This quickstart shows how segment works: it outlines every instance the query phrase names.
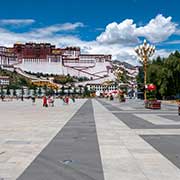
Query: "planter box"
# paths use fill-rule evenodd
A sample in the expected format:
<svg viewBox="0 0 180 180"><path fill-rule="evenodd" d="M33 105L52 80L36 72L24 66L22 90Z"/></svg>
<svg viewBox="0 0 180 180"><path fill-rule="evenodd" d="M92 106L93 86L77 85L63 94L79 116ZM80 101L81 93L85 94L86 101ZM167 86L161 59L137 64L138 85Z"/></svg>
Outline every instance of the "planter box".
<svg viewBox="0 0 180 180"><path fill-rule="evenodd" d="M153 100L148 100L146 101L145 102L145 108L152 109L161 109L161 101Z"/></svg>
<svg viewBox="0 0 180 180"><path fill-rule="evenodd" d="M119 102L125 102L125 98L121 98L120 100L119 98Z"/></svg>

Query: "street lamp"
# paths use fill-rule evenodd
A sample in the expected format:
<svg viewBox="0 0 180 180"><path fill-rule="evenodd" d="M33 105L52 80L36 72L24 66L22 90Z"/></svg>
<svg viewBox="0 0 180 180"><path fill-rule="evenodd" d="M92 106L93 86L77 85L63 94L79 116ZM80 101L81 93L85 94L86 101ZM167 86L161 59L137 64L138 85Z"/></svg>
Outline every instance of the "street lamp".
<svg viewBox="0 0 180 180"><path fill-rule="evenodd" d="M147 79L147 62L148 58L152 56L154 54L155 50L155 46L151 45L146 42L146 40L144 40L143 44L139 46L138 45L135 49L135 51L140 59L143 63L144 73L144 85L145 89L144 93L144 97L145 101L147 99L146 96L146 85L147 81L146 83Z"/></svg>

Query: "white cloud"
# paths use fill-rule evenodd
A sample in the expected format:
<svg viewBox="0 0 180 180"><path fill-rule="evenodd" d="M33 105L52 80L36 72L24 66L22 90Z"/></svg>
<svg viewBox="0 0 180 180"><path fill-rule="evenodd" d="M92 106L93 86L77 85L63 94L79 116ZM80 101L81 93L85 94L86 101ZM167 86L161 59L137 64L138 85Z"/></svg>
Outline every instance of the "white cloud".
<svg viewBox="0 0 180 180"><path fill-rule="evenodd" d="M166 31L159 29L159 34L158 39L164 39L169 37L174 31L176 24L172 22L170 17L166 18L159 15L143 27L137 28L133 21L128 19L119 24L115 23L108 24L104 32L99 35L96 40L90 41L84 41L74 35L68 35L68 33L65 34L64 31L67 32L75 30L80 27L84 27L83 23L78 22L74 23L57 24L47 27L34 29L28 32L20 33L16 33L8 30L4 28L0 28L0 45L8 46L12 46L14 43L19 42L25 43L26 42L48 42L54 44L58 47L73 46L79 46L83 53L89 53L112 54L113 59L116 59L122 61L128 62L135 65L139 64L138 59L134 51L134 47L138 44L140 36L144 36L153 41L158 40L154 37L156 37L158 33L158 29L154 28L156 23L159 28L165 27ZM164 57L168 56L170 52L164 49L156 50L154 57L156 57L159 55ZM165 33L168 29L172 32L169 34ZM161 34L161 31L165 32ZM147 32L150 35L146 35Z"/></svg>
<svg viewBox="0 0 180 180"><path fill-rule="evenodd" d="M99 54L111 54L113 60L118 60L128 62L135 65L139 64L137 57L134 51L134 48L129 46L123 46L115 44L113 44L110 46L106 44L101 44L96 41L86 42L81 41L80 46L82 51L85 53L94 54L92 53Z"/></svg>
<svg viewBox="0 0 180 180"><path fill-rule="evenodd" d="M155 58L159 57L157 56L164 57L168 57L169 55L172 51L171 51L164 49L158 49L157 51L156 49L154 56L153 54L152 59Z"/></svg>
<svg viewBox="0 0 180 180"><path fill-rule="evenodd" d="M176 32L176 28L177 24L171 21L172 19L172 17L167 17L166 19L163 15L159 14L161 15L157 15L154 19L150 20L150 22L146 25L144 27L140 27L136 29L136 33L134 33L138 36L146 37L148 40L154 43L161 42L167 40L169 36Z"/></svg>
<svg viewBox="0 0 180 180"><path fill-rule="evenodd" d="M180 40L173 40L171 41L166 42L164 43L170 45L173 44L171 45L180 44Z"/></svg>
<svg viewBox="0 0 180 180"><path fill-rule="evenodd" d="M68 31L72 31L79 27L83 27L84 26L83 23L78 22L73 24L74 23L57 24L47 27L42 28L38 28L28 32L20 33L16 33L8 30L4 28L0 28L0 35L1 39L0 41L0 45L8 46L12 46L14 43L19 42L25 43L26 42L49 42L56 45L62 45L67 46L73 44L77 46L80 41L76 36L65 35L57 34L57 32Z"/></svg>
<svg viewBox="0 0 180 180"><path fill-rule="evenodd" d="M132 22L134 21L131 19L127 19L122 22L118 24L115 22L111 23L107 25L105 31L100 34L97 38L97 41L101 43L110 44L133 44L139 42L139 37L143 37L147 38L150 42L156 43L164 41L170 36L174 33L176 32L176 30L177 24L173 22L171 17L167 17L167 18L160 14L161 15L157 15L154 19L150 20L148 24L144 26L138 27L136 27L136 24Z"/></svg>
<svg viewBox="0 0 180 180"><path fill-rule="evenodd" d="M1 19L0 21L0 25L17 25L15 26L19 25L17 26L22 25L29 25L35 23L35 20L33 19Z"/></svg>
<svg viewBox="0 0 180 180"><path fill-rule="evenodd" d="M80 22L75 22L77 23L71 23L57 24L50 26L42 28L39 28L33 31L34 32L31 32L35 34L32 34L37 36L38 35L42 36L51 35L54 33L65 31L70 31L75 30L75 29L80 27L84 27L84 24Z"/></svg>
<svg viewBox="0 0 180 180"><path fill-rule="evenodd" d="M30 42L48 42L60 47L69 46L74 45L72 46L77 46L83 42L78 38L75 36L63 34L58 34L55 32L64 31L65 29L70 30L75 30L76 27L82 27L83 25L84 24L76 23L72 24L68 23L57 27L55 26L57 25L51 26L50 26L49 30L48 27L37 29L32 30L32 31L21 33L16 33L8 30L4 28L0 28L0 37L1 37L0 41L0 45L5 46L12 46L14 43L19 42L23 43ZM47 29L45 30L42 29Z"/></svg>
<svg viewBox="0 0 180 180"><path fill-rule="evenodd" d="M133 20L131 19L127 19L122 22L118 24L115 22L111 23L106 26L106 30L97 37L97 41L101 43L112 44L118 43L121 44L137 43L138 41L138 39L135 33L136 28L136 24L133 24Z"/></svg>
<svg viewBox="0 0 180 180"><path fill-rule="evenodd" d="M176 29L176 30L175 34L178 35L180 35L180 29Z"/></svg>
<svg viewBox="0 0 180 180"><path fill-rule="evenodd" d="M133 48L131 47L114 44L110 46L106 44L100 44L99 42L95 41L83 41L77 37L68 35L64 35L56 34L50 36L48 35L41 36L39 35L35 36L35 33L30 32L24 33L16 33L8 31L4 29L0 29L0 37L2 37L0 41L0 45L11 46L15 43L18 42L23 42L21 43L30 42L48 42L52 44L54 44L58 47L74 46L78 46L80 47L82 52L85 53L112 54L113 58L113 59L117 59L123 61L129 62L133 64L137 64L138 62L136 58L135 59L135 54Z"/></svg>

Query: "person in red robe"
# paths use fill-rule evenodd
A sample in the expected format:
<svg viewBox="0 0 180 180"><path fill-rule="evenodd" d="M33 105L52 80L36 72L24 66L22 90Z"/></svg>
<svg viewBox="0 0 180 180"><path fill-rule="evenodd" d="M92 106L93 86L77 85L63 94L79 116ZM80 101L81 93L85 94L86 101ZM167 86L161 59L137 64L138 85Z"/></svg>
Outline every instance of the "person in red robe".
<svg viewBox="0 0 180 180"><path fill-rule="evenodd" d="M46 96L43 96L43 107L48 107L47 100Z"/></svg>

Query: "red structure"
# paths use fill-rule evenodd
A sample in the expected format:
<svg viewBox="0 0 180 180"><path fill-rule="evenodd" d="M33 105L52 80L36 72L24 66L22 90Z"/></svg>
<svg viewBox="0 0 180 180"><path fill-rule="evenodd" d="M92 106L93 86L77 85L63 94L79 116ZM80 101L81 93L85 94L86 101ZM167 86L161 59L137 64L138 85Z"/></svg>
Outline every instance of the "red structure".
<svg viewBox="0 0 180 180"><path fill-rule="evenodd" d="M56 46L49 43L33 43L29 42L24 44L20 43L16 43L13 47L8 47L0 46L0 64L3 65L8 65L24 63L50 63L61 62L65 67L68 63L68 67L75 66L71 64L77 63L78 68L80 65L78 64L86 64L84 68L94 67L96 62L97 63L111 62L111 55L97 54L81 54L80 48L78 47L74 47L56 48Z"/></svg>
<svg viewBox="0 0 180 180"><path fill-rule="evenodd" d="M51 45L50 43L32 43L20 44L16 43L18 44L14 44L14 51L16 55L17 53L18 58L23 59L23 58L26 59L37 59L35 58L42 59L46 59L47 55L51 55L53 50L55 49L55 45Z"/></svg>
<svg viewBox="0 0 180 180"><path fill-rule="evenodd" d="M18 59L46 59L48 55L49 56L53 56L52 55L56 56L60 55L63 56L64 61L73 59L74 60L79 60L79 57L81 57L81 59L89 59L94 58L98 59L98 61L102 62L106 59L110 60L111 62L111 55L90 54L81 54L80 52L80 48L78 47L72 47L60 48L56 48L55 45L51 45L50 43L27 43L23 44L19 43L15 43L13 48L11 48L16 55L17 55Z"/></svg>

